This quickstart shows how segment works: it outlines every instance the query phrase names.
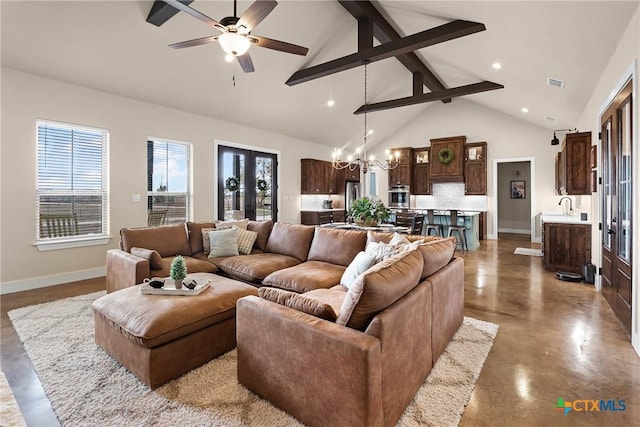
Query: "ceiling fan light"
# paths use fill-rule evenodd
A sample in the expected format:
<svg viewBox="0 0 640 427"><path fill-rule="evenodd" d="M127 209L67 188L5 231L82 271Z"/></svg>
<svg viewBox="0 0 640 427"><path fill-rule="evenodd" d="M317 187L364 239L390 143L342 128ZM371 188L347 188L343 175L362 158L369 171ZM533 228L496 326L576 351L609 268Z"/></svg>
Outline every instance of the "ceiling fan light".
<svg viewBox="0 0 640 427"><path fill-rule="evenodd" d="M237 33L233 32L227 32L222 34L218 37L218 41L225 52L231 55L236 56L241 56L245 54L248 50L251 44L250 40L246 37Z"/></svg>

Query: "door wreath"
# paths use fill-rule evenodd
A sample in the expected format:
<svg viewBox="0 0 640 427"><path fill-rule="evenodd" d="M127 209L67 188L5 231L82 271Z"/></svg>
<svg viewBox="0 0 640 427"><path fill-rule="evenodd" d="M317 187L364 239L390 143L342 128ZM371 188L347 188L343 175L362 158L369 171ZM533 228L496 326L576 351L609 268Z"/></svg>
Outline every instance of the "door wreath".
<svg viewBox="0 0 640 427"><path fill-rule="evenodd" d="M240 186L239 180L236 176L232 176L228 178L227 178L225 182L225 189L229 191L234 192L238 191Z"/></svg>
<svg viewBox="0 0 640 427"><path fill-rule="evenodd" d="M260 191L267 191L268 187L268 183L265 179L261 178L260 177L257 181L257 189Z"/></svg>
<svg viewBox="0 0 640 427"><path fill-rule="evenodd" d="M446 165L452 162L454 158L454 152L449 148L442 148L442 149L438 151L437 155L438 159L439 162Z"/></svg>

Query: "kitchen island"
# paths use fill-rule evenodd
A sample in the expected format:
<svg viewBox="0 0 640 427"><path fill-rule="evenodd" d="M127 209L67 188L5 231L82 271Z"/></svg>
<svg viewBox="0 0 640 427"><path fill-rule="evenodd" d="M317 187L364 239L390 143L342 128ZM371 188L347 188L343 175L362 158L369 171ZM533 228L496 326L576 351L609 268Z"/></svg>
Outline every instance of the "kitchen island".
<svg viewBox="0 0 640 427"><path fill-rule="evenodd" d="M458 210L458 225L464 225L466 229L465 232L468 248L470 251L477 250L480 246L480 218L481 212L477 211L464 211ZM448 233L450 225L451 227L450 209L438 209L434 211L434 223L443 226L443 230L445 237ZM427 209L411 209L412 212L425 215L425 224L428 222ZM454 237L458 234L454 232Z"/></svg>

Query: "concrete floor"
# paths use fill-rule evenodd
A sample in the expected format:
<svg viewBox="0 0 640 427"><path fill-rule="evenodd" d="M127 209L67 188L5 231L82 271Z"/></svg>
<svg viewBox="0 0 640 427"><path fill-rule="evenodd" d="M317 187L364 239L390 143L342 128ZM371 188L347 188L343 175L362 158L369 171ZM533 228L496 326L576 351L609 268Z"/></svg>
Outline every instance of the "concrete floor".
<svg viewBox="0 0 640 427"><path fill-rule="evenodd" d="M631 347L630 341L605 301L593 286L558 281L553 273L543 271L541 258L512 254L516 247L540 247L524 240L482 241L479 251L456 255L465 258L465 315L499 324L500 329L462 419L460 426L627 426L640 425L640 358ZM10 309L104 289L104 278L100 278L31 291L1 296L2 368L10 383L29 426L57 426L57 420L7 315ZM555 408L559 398L567 400L625 400L626 411L572 411L565 415Z"/></svg>

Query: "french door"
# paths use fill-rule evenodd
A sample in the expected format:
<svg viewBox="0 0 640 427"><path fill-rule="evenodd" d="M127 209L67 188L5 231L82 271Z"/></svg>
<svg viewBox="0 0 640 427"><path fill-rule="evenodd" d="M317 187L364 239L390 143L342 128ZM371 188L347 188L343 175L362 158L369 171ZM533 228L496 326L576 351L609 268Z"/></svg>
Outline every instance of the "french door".
<svg viewBox="0 0 640 427"><path fill-rule="evenodd" d="M632 177L632 81L629 81L617 95L613 102L601 117L601 128L602 194L601 198L602 208L602 292L605 298L621 322L627 334L631 334L632 290L632 206L633 202Z"/></svg>
<svg viewBox="0 0 640 427"><path fill-rule="evenodd" d="M218 150L218 219L224 220L248 218L254 220L277 220L277 158L275 154L219 145Z"/></svg>

